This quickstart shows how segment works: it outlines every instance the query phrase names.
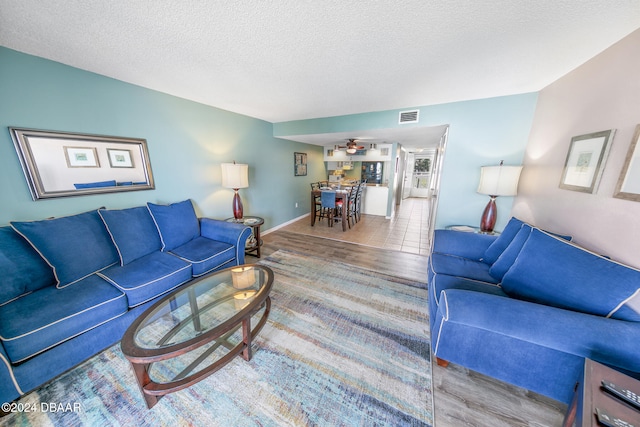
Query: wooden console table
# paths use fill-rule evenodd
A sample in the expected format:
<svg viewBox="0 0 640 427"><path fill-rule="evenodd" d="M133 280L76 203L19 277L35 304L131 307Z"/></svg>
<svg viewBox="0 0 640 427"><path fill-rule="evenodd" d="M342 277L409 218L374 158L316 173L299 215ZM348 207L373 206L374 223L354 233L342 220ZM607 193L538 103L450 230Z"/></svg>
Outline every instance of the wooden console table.
<svg viewBox="0 0 640 427"><path fill-rule="evenodd" d="M596 427L603 426L597 421L596 408L603 410L611 415L637 427L640 427L640 411L624 403L601 387L602 380L609 381L640 394L640 381L619 372L606 366L586 358L583 376L580 380L564 421L563 427Z"/></svg>

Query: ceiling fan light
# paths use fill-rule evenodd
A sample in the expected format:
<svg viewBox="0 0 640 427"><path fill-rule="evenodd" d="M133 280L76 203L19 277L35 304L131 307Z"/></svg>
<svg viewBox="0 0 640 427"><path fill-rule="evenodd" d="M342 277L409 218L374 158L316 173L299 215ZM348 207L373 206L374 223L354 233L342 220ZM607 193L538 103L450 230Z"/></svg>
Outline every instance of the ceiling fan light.
<svg viewBox="0 0 640 427"><path fill-rule="evenodd" d="M351 147L347 148L346 152L349 154L355 154L357 151L358 150L354 147Z"/></svg>

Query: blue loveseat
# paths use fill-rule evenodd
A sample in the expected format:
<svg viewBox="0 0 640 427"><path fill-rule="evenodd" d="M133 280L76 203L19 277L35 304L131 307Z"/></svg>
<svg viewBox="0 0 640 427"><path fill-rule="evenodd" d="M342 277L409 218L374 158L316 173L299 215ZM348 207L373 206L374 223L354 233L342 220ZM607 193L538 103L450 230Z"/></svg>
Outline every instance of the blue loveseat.
<svg viewBox="0 0 640 427"><path fill-rule="evenodd" d="M640 271L588 251L559 236L545 232L512 217L501 235L493 236L448 230L436 230L429 268L429 297L432 350L439 361L452 362L482 373L545 395L565 403L570 402L576 381L581 377L585 357L592 359L640 379Z"/></svg>
<svg viewBox="0 0 640 427"><path fill-rule="evenodd" d="M0 402L9 402L55 377L120 340L127 327L148 307L160 297L196 277L212 271L244 263L244 248L252 229L241 224L197 217L190 200L169 205L152 204L121 210L100 209L71 216L32 222L11 222L11 226L0 227Z"/></svg>

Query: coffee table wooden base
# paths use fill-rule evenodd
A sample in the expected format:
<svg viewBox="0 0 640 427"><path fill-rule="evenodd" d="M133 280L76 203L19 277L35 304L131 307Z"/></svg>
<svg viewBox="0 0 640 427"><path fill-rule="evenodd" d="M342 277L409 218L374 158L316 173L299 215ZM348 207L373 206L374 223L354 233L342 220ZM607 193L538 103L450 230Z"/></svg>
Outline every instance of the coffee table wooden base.
<svg viewBox="0 0 640 427"><path fill-rule="evenodd" d="M240 324L231 324L228 329L218 336L204 340L191 348L186 348L178 352L161 356L146 358L134 358L127 356L131 364L139 386L148 408L152 408L162 396L184 389L198 382L217 371L231 361L235 356L239 355L248 362L252 356L251 343L266 323L270 312L271 300L267 297L263 306L241 319ZM150 367L153 363L174 358L196 349L213 341L217 342L191 365L195 365L221 346L228 348L229 352L207 367L193 374L186 376L179 375L172 381L164 383L158 383L153 381L148 374ZM242 330L242 341L233 347L226 339L233 334L240 326ZM251 329L251 317L264 308L264 312L254 329Z"/></svg>

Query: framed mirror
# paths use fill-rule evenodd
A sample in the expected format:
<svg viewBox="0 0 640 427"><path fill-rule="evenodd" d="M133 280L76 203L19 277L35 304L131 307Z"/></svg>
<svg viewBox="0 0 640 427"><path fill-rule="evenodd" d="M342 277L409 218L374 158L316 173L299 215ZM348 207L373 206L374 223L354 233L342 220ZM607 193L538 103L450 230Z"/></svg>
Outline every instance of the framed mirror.
<svg viewBox="0 0 640 427"><path fill-rule="evenodd" d="M33 200L94 194L155 189L149 156L145 139L129 138L14 128L9 128Z"/></svg>
<svg viewBox="0 0 640 427"><path fill-rule="evenodd" d="M640 201L640 149L638 149L638 144L640 137L640 125L637 125L619 178L616 187L613 197L635 201Z"/></svg>

